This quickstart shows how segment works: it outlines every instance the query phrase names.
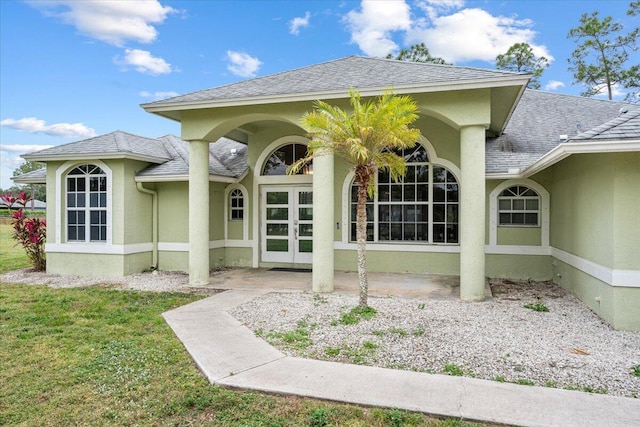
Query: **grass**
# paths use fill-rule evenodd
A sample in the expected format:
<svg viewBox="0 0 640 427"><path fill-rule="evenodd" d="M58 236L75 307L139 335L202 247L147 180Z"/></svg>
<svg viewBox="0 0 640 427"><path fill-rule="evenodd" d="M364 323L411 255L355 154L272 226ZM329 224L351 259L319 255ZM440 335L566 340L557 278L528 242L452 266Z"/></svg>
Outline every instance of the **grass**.
<svg viewBox="0 0 640 427"><path fill-rule="evenodd" d="M0 274L1 274L14 270L29 267L29 260L23 248L16 245L12 237L13 230L11 226L11 220L7 218L0 219Z"/></svg>
<svg viewBox="0 0 640 427"><path fill-rule="evenodd" d="M548 307L544 304L540 302L534 304L530 303L523 305L524 308L530 309L537 312L549 312L549 311Z"/></svg>
<svg viewBox="0 0 640 427"><path fill-rule="evenodd" d="M78 289L53 289L39 286L0 284L0 416L0 425L28 426L47 425L107 426L116 425L165 426L343 426L469 426L473 425L456 420L440 420L395 409L365 408L351 405L333 404L313 400L233 391L210 385L198 371L184 349L160 315L164 311L200 299L194 295L171 293L154 293L112 290L97 287Z"/></svg>

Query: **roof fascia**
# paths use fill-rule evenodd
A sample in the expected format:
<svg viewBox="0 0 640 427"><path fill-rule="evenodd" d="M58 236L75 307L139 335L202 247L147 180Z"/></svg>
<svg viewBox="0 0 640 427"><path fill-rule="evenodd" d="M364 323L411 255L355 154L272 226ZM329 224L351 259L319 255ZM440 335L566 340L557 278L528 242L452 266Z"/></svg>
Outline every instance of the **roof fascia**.
<svg viewBox="0 0 640 427"><path fill-rule="evenodd" d="M27 178L21 179L19 175L14 177L10 177L11 180L16 183L21 184L46 184L46 177L43 177L43 179L35 178Z"/></svg>
<svg viewBox="0 0 640 427"><path fill-rule="evenodd" d="M314 101L318 99L338 99L345 98L345 89L320 92L308 92L297 94L287 94L240 98L202 101L192 101L173 103L153 103L141 104L142 108L151 113L159 113L167 111L189 110L196 108L218 108L261 104L284 103L308 101ZM399 94L428 93L452 90L459 90L480 89L519 85L526 86L530 77L526 75L517 75L512 77L501 77L451 82L434 83L427 85L409 85L392 87L394 93ZM362 97L382 95L390 87L370 88L357 89Z"/></svg>
<svg viewBox="0 0 640 427"><path fill-rule="evenodd" d="M35 153L33 154L26 154L19 156L26 160L42 162L52 161L73 160L100 160L123 159L137 160L152 163L161 164L172 159L169 158L152 156L130 153L99 153L77 154L42 154L40 155Z"/></svg>

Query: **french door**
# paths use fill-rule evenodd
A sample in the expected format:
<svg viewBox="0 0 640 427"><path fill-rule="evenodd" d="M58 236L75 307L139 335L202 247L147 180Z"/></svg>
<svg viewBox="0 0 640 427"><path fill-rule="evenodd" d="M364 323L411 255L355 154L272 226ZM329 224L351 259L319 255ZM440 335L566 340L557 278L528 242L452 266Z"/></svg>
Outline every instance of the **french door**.
<svg viewBox="0 0 640 427"><path fill-rule="evenodd" d="M265 262L300 263L312 264L313 212L313 195L311 186L262 186L261 191L261 260Z"/></svg>

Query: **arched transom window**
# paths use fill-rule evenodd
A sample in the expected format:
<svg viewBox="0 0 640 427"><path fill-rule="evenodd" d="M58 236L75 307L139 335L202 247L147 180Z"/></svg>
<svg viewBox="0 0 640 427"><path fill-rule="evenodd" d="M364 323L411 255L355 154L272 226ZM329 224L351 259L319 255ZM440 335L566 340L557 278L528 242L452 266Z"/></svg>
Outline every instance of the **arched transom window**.
<svg viewBox="0 0 640 427"><path fill-rule="evenodd" d="M66 175L66 200L67 240L81 242L103 242L107 240L107 177L102 169L94 165L88 165L77 166Z"/></svg>
<svg viewBox="0 0 640 427"><path fill-rule="evenodd" d="M508 188L501 192L498 198L498 214L500 226L539 226L539 215L540 197L536 192L528 187L520 185L516 185Z"/></svg>
<svg viewBox="0 0 640 427"><path fill-rule="evenodd" d="M303 144L294 143L292 144L285 145L275 150L266 161L262 171L262 175L272 176L275 175L285 175L287 167L291 165L298 160L306 156L307 146ZM312 173L312 163L309 163L298 172L298 174L308 174Z"/></svg>
<svg viewBox="0 0 640 427"><path fill-rule="evenodd" d="M458 222L458 184L454 175L445 167L430 163L427 153L423 146L419 145L411 149L402 150L397 153L404 157L408 166L406 176L399 182L394 182L387 172L379 171L377 178L377 193L367 203L367 240L377 242L459 243ZM350 236L351 241L356 241L356 220L357 186L353 184L351 189Z"/></svg>

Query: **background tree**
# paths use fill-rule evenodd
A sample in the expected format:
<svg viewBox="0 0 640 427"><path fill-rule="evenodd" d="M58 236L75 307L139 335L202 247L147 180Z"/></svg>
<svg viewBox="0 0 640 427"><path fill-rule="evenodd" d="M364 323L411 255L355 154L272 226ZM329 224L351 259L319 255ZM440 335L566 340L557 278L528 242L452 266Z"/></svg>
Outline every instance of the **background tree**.
<svg viewBox="0 0 640 427"><path fill-rule="evenodd" d="M575 82L584 84L587 88L582 96L592 96L606 90L609 100L613 99L613 92L615 85L636 92L640 85L640 67L637 63L627 67L629 52L637 50L637 40L640 29L636 28L627 34L621 33L624 29L622 24L614 22L612 17L607 17L600 19L598 12L594 12L590 15L584 13L580 19L580 25L570 30L567 37L579 43L569 59L569 70L573 72ZM633 16L638 13L638 2L631 2L628 14Z"/></svg>
<svg viewBox="0 0 640 427"><path fill-rule="evenodd" d="M386 58L389 59L393 59L410 62L430 63L444 65L452 65L443 59L438 57L433 57L424 43L421 43L412 45L409 49L401 49L399 53L395 57L391 54L388 54Z"/></svg>
<svg viewBox="0 0 640 427"><path fill-rule="evenodd" d="M359 308L367 308L368 286L366 259L366 229L367 225L366 212L367 196L375 194L375 182L379 170L387 170L393 179L397 180L405 174L407 168L404 158L396 155L394 150L416 146L421 131L410 126L418 119L416 102L408 96L398 96L389 91L372 101L362 102L359 93L352 90L350 94L350 103L352 111L348 112L319 100L314 103L314 110L305 114L300 122L308 130L311 141L308 145L306 156L289 167L288 174L294 174L315 157L330 152L343 159L349 164L355 175L354 182L357 186L357 202L356 231L358 258L359 298Z"/></svg>
<svg viewBox="0 0 640 427"><path fill-rule="evenodd" d="M548 60L543 56L538 57L534 54L530 45L526 43L515 43L503 54L499 54L496 58L496 68L498 69L532 74L532 77L527 86L529 89L540 89L540 78L545 68L549 66Z"/></svg>

